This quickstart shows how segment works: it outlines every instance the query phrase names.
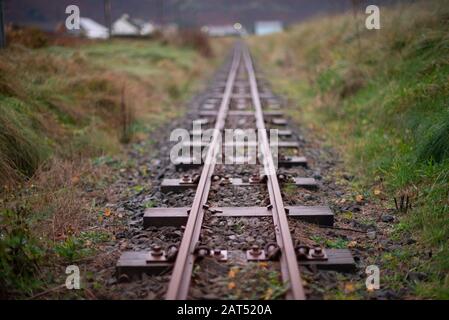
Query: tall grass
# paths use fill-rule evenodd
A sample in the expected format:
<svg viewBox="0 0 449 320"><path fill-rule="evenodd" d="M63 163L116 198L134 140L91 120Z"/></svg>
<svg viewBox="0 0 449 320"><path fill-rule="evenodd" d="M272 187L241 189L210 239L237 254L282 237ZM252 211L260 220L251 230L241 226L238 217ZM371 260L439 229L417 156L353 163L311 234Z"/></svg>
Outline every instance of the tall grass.
<svg viewBox="0 0 449 320"><path fill-rule="evenodd" d="M119 142L130 143L136 136L136 118L143 123L139 128L154 126L165 119L178 115L180 109L177 104L190 90L193 83L192 79L209 65L195 61L208 62L192 49L153 42L113 41L106 43L88 43L80 47L63 47L51 46L37 50L25 48L34 33L17 30L8 49L0 53L0 186L30 178L42 162L52 155L68 158L81 156L87 157L116 152L120 149ZM121 89L126 82L126 93Z"/></svg>
<svg viewBox="0 0 449 320"><path fill-rule="evenodd" d="M365 189L372 190L382 182L382 186L391 197L384 205L391 208L393 196L408 194L413 196L413 209L403 216L396 230L403 238L412 235L419 239L419 245L408 248L410 255L418 255L425 248L433 252L431 262L422 260L416 268L429 274L429 278L415 286L416 293L426 297L448 298L449 294L449 280L446 276L449 258L449 94L449 8L446 1L433 0L398 6L394 8L381 8L381 30L375 31L366 30L363 25L355 28L352 13L331 17L320 18L292 28L285 34L259 41L254 40L253 45L260 58L275 66L272 70L273 83L277 89L286 93L300 107L291 110L291 115L306 125L312 124L340 150L349 168L354 171L355 181ZM411 262L404 259L403 264L407 265Z"/></svg>
<svg viewBox="0 0 449 320"><path fill-rule="evenodd" d="M92 254L93 250L85 242L103 241L94 236L103 218L104 202L116 177L110 168L95 159L112 159L120 164L118 154L122 149L122 144L147 139L149 133L185 111L180 101L187 96L205 73L210 72L215 61L206 59L194 49L164 44L156 41L116 41L95 43L70 42L70 47L52 46L30 50L22 40L0 51L0 298L29 297L50 287L61 286L58 277L46 277L60 267L64 269L68 262Z"/></svg>

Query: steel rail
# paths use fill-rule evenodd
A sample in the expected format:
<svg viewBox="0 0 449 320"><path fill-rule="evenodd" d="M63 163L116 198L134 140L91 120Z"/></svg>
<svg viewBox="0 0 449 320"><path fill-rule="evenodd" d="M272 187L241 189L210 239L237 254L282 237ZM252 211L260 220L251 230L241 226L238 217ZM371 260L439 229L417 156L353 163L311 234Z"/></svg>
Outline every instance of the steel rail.
<svg viewBox="0 0 449 320"><path fill-rule="evenodd" d="M304 300L305 296L295 251L289 228L288 222L277 177L276 169L268 140L258 88L256 76L248 48L244 46L243 51L244 61L247 71L250 84L252 100L255 109L257 128L259 132L259 145L263 159L263 165L267 179L267 184L272 208L273 220L275 228L276 240L281 252L281 273L284 282L289 284L289 290L287 293L287 299Z"/></svg>
<svg viewBox="0 0 449 320"><path fill-rule="evenodd" d="M218 153L221 149L220 133L224 127L236 76L241 59L241 44L237 44L234 50L231 67L228 76L225 89L218 114L215 126L214 131L204 163L199 182L183 236L179 249L166 295L166 300L184 300L187 298L193 267L195 260L194 251L199 239L205 211L204 205L207 203L211 183L211 179L215 166Z"/></svg>

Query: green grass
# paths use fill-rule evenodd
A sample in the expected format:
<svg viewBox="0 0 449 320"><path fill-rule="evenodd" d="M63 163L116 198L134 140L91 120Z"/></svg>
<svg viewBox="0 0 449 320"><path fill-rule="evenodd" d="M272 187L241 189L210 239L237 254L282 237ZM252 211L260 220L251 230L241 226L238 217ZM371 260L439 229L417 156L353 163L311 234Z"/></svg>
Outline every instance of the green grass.
<svg viewBox="0 0 449 320"><path fill-rule="evenodd" d="M382 29L378 31L369 31L360 26L361 52L358 43L353 18L350 14L327 18L319 18L293 28L281 36L268 38L252 43L257 55L274 66L271 71L274 87L284 93L298 106L289 110L290 115L327 139L341 152L347 167L356 177L354 187L365 192L381 186L390 197L383 205L389 208L394 207L393 197L406 193L412 198L413 208L407 215L402 215L393 235L397 240L412 235L419 240L416 245L403 247L406 254L432 250L430 262L424 259L412 268L428 273L429 277L414 286L415 294L428 298L449 298L449 285L447 275L449 268L449 62L449 10L443 1L423 1L415 4L391 9L382 8ZM392 278L401 278L399 269ZM401 259L404 265L410 263L405 259Z"/></svg>
<svg viewBox="0 0 449 320"><path fill-rule="evenodd" d="M92 61L94 65L111 70L128 73L135 76L154 76L162 74L165 71L156 65L164 61L169 61L186 70L191 69L195 56L195 52L187 48L179 48L163 45L160 42L116 41L84 46L75 55L85 60ZM65 47L50 47L43 50L50 53L67 58L71 58L74 54L73 49Z"/></svg>
<svg viewBox="0 0 449 320"><path fill-rule="evenodd" d="M162 44L157 41L131 41L117 40L87 44L76 47L51 46L33 50L11 46L0 53L0 185L30 177L45 160L54 155L69 157L81 155L89 157L117 153L120 149L120 141L128 141L140 134L145 134L172 118L181 114L183 109L179 107L180 101L186 98L198 83L195 79L216 61L205 61L194 49ZM122 87L129 124L122 130L123 117L122 106Z"/></svg>
<svg viewBox="0 0 449 320"><path fill-rule="evenodd" d="M61 283L54 270L75 262L85 269L91 268L99 248L111 238L113 228L121 223L121 216L106 212L102 205L104 196L117 177L121 168L135 168L138 164L135 160L126 158L122 144L132 142L132 148L143 154L148 152L152 140L150 134L185 111L183 100L187 98L219 59L207 59L195 50L176 45L164 45L157 41L110 41L106 42L86 43L70 47L53 46L30 50L13 44L0 53L0 298L12 299L32 296ZM145 191L144 186L136 186L129 192L136 193ZM94 281L91 289L100 289L100 284ZM17 209L18 205L26 207L26 211ZM86 298L80 290L79 297ZM148 201L147 207L155 205ZM135 143L144 140L149 143ZM142 168L142 174L148 173Z"/></svg>
<svg viewBox="0 0 449 320"><path fill-rule="evenodd" d="M0 211L0 229L1 233L0 242L0 297L6 299L11 291L18 295L30 293L41 284L39 280L34 277L38 269L38 265L42 260L44 256L44 252L36 240L31 235L29 231L30 226L27 222L26 219L29 214L28 209L20 208L15 211L9 210L4 210Z"/></svg>

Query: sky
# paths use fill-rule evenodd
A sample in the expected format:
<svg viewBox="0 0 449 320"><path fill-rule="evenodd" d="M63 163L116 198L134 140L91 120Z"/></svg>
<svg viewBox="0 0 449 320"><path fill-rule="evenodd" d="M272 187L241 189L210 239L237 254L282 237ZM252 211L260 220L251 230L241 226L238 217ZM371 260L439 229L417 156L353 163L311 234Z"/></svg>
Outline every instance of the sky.
<svg viewBox="0 0 449 320"><path fill-rule="evenodd" d="M153 21L158 23L173 22L182 26L193 27L200 27L204 25L215 25L232 24L236 22L242 23L247 29L251 29L256 21L279 20L286 24L299 22L316 15L330 14L351 8L351 0L110 0L112 5L112 15L114 20L126 12L133 17ZM104 24L103 0L3 0L5 4L5 22L23 25L35 25L47 30L52 30L60 22L65 21L65 8L71 4L79 5L81 12L81 16L92 18L100 23ZM407 0L360 0L364 5L371 4L383 5L399 2L407 2Z"/></svg>

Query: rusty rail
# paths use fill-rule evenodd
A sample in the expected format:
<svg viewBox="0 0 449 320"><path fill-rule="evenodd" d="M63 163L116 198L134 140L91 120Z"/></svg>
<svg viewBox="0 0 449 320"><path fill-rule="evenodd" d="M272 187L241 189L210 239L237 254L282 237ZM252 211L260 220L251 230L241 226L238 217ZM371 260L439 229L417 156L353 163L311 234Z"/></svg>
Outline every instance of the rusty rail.
<svg viewBox="0 0 449 320"><path fill-rule="evenodd" d="M213 136L207 153L195 196L189 215L187 223L173 270L166 297L169 300L185 300L187 297L195 258L194 251L199 239L200 233L205 211L204 207L207 201L211 184L211 178L214 171L217 155L220 150L220 132L224 127L237 72L241 60L242 52L241 44L237 44L234 50L232 62L225 89L218 114Z"/></svg>
<svg viewBox="0 0 449 320"><path fill-rule="evenodd" d="M199 238L211 184L211 178L213 174L218 153L220 149L220 132L223 130L237 73L242 57L247 72L251 90L252 101L255 109L255 115L260 139L259 144L262 156L263 166L266 176L277 243L281 251L281 270L283 281L289 285L287 299L305 299L294 246L289 229L286 212L284 207L276 170L269 143L254 69L248 49L239 44L235 47L231 68L227 80L225 89L218 114L213 137L210 143L193 203L188 218L187 223L176 260L166 296L170 300L178 299L182 300L187 298L195 258L194 254Z"/></svg>
<svg viewBox="0 0 449 320"><path fill-rule="evenodd" d="M254 69L249 51L246 47L243 50L244 61L247 71L250 84L252 100L255 110L257 128L259 131L259 141L265 173L267 177L267 183L270 199L277 243L281 251L281 269L283 281L289 284L289 291L287 294L287 299L303 300L305 297L298 266L295 250L291 236L277 176L277 172L271 152L268 140L260 98Z"/></svg>
<svg viewBox="0 0 449 320"><path fill-rule="evenodd" d="M335 217L328 206L302 206L284 207L280 186L280 182L305 188L315 189L319 186L313 178L295 177L278 174L272 151L274 138L269 141L264 116L273 124L285 126L287 122L284 118L276 118L280 113L262 109L262 99L266 99L268 105L276 109L271 100L273 96L268 93L260 92L250 52L242 43L238 43L234 49L230 64L229 70L224 71L212 89L213 109L220 103L218 112L203 110L202 114L210 117L216 116L212 140L203 146L208 147L201 175L185 176L180 179L164 179L161 184L161 191L178 191L190 188L197 188L191 208L155 208L147 209L144 215L144 225L163 226L169 225L176 226L185 225L185 230L179 247L172 245L163 250L160 245L154 245L150 251L132 251L124 252L117 263L117 273L127 279L141 273L160 274L173 266L172 274L165 299L174 300L185 300L188 296L192 273L196 257L205 256L207 251L216 259L223 262L227 261L228 250L213 251L200 245L199 240L205 213L209 212L228 217L272 216L276 239L276 243L268 243L264 250L254 245L251 250L245 250L247 261L265 261L272 260L279 261L282 280L288 287L286 299L305 300L305 296L298 265L310 265L330 269L336 269L346 272L354 271L357 267L349 249L332 249L326 250L320 246L310 247L300 244L295 249L290 232L287 216L291 219L299 219L313 223L332 225ZM271 205L264 207L234 207L208 208L207 203L218 156L222 151L221 139L227 117L241 116L255 117L258 134L259 161L263 176L257 174L246 183L240 178L218 177L221 182L232 185L243 186L266 184ZM296 157L296 159L280 159L280 166L307 165L306 157ZM238 109L246 109L250 99L254 109L250 111L229 111L232 98ZM300 147L292 141L281 141L277 147ZM283 131L284 137L287 130L281 130L279 134Z"/></svg>

